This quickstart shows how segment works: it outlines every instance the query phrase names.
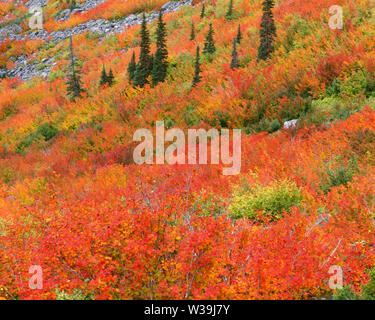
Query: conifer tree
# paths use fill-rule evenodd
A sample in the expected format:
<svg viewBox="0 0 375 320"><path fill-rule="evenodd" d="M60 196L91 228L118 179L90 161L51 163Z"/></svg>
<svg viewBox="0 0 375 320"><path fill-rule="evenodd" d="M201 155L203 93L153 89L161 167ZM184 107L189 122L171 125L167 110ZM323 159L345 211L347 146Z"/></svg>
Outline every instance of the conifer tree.
<svg viewBox="0 0 375 320"><path fill-rule="evenodd" d="M242 39L241 25L239 23L238 30L236 38L237 43L240 44Z"/></svg>
<svg viewBox="0 0 375 320"><path fill-rule="evenodd" d="M79 71L75 69L74 55L73 50L73 44L72 37L70 34L70 43L69 50L70 48L71 68L71 73L68 77L68 79L66 83L67 85L67 91L73 100L77 98L81 97L81 93L84 92L81 85L80 77L80 73Z"/></svg>
<svg viewBox="0 0 375 320"><path fill-rule="evenodd" d="M195 26L193 22L192 21L191 27L191 31L189 40L191 40L189 41L195 40L196 35L195 34Z"/></svg>
<svg viewBox="0 0 375 320"><path fill-rule="evenodd" d="M237 41L236 37L233 41L233 45L232 58L230 67L233 69L235 69L239 67L238 56L237 48L236 47Z"/></svg>
<svg viewBox="0 0 375 320"><path fill-rule="evenodd" d="M109 86L112 86L114 83L114 75L112 69L110 69L107 79L107 82Z"/></svg>
<svg viewBox="0 0 375 320"><path fill-rule="evenodd" d="M200 16L200 18L204 18L205 16L205 3L203 2L202 8Z"/></svg>
<svg viewBox="0 0 375 320"><path fill-rule="evenodd" d="M154 64L155 59L154 58L154 54L150 54L150 58L149 69L149 75L152 75L152 72Z"/></svg>
<svg viewBox="0 0 375 320"><path fill-rule="evenodd" d="M258 60L265 60L269 58L271 54L274 50L274 43L276 35L276 29L272 10L274 6L274 0L264 0L262 4L263 8L263 14L261 23L260 36L260 45L258 49Z"/></svg>
<svg viewBox="0 0 375 320"><path fill-rule="evenodd" d="M145 84L148 83L148 78L150 74L152 66L151 64L150 47L150 37L149 32L147 29L147 23L145 14L143 14L143 19L141 29L141 34L140 53L139 60L135 71L134 80L134 85L137 86L144 87Z"/></svg>
<svg viewBox="0 0 375 320"><path fill-rule="evenodd" d="M192 84L192 87L196 87L199 82L201 82L202 76L201 78L200 72L201 74L200 59L200 48L198 45L196 50L195 67L195 71Z"/></svg>
<svg viewBox="0 0 375 320"><path fill-rule="evenodd" d="M228 12L227 10L225 17L227 20L231 20L233 17L233 0L230 0L228 8Z"/></svg>
<svg viewBox="0 0 375 320"><path fill-rule="evenodd" d="M205 42L204 45L203 53L213 54L216 50L215 46L214 39L213 40L214 33L212 25L212 23L210 23L209 28L209 30L206 36Z"/></svg>
<svg viewBox="0 0 375 320"><path fill-rule="evenodd" d="M72 11L77 7L76 2L75 0L68 0L67 2L69 6L70 11Z"/></svg>
<svg viewBox="0 0 375 320"><path fill-rule="evenodd" d="M162 10L159 13L158 25L157 26L156 43L157 49L154 57L152 73L152 81L154 86L160 82L164 82L167 75L168 63L168 53L166 45L166 25L163 21L162 16Z"/></svg>
<svg viewBox="0 0 375 320"><path fill-rule="evenodd" d="M136 63L135 52L133 51L132 57L127 69L129 80L129 82L133 82L134 80L136 68L137 67Z"/></svg>
<svg viewBox="0 0 375 320"><path fill-rule="evenodd" d="M105 67L103 64L101 75L100 82L100 86L105 85L103 84L107 83L108 79L105 68Z"/></svg>

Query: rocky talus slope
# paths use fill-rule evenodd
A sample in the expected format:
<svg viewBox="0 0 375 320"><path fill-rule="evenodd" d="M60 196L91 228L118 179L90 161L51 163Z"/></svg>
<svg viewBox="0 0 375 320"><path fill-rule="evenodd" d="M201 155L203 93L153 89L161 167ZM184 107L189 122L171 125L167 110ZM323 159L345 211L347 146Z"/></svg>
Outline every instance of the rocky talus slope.
<svg viewBox="0 0 375 320"><path fill-rule="evenodd" d="M15 40L33 40L40 39L49 42L58 42L67 39L70 35L74 35L89 32L95 33L100 35L104 38L113 33L122 33L128 28L135 25L141 24L142 20L142 13L132 14L116 21L111 21L103 19L91 20L71 28L50 33L43 29L35 31L30 31L26 33L22 33L21 27L17 24L9 25L0 29L0 42L6 39ZM0 77L17 77L25 81L35 76L47 77L51 69L55 64L55 58L43 59L40 64L33 62L28 64L28 57L21 55L14 59L16 67L12 69L8 70L4 68L0 70ZM72 10L66 9L60 13L56 19L58 21L67 20L73 12L85 12L105 1L101 0L89 0ZM192 0L186 0L184 1L172 1L165 4L161 9L165 13L178 11L181 7L192 5ZM30 1L26 4L29 8L35 6L39 6L43 7L47 4L48 0L36 0ZM148 22L155 20L158 16L158 10L147 14L146 18Z"/></svg>

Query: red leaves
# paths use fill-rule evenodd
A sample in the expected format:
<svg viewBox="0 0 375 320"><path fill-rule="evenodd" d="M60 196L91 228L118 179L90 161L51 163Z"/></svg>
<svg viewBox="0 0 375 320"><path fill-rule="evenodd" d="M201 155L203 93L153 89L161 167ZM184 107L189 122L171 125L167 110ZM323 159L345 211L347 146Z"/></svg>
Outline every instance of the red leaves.
<svg viewBox="0 0 375 320"><path fill-rule="evenodd" d="M293 41L299 42L298 49L284 53L282 32L279 51L270 66L257 63L254 26L259 24L258 5L244 1L237 6L250 16L240 18L245 35L239 49L241 68L234 70L229 69L229 46L237 30L237 24L217 20L217 43L221 48L212 62L204 60L204 85L189 93L192 71L191 54L197 43L204 41L204 32L198 32L195 42L186 42L191 20L201 24L198 12L175 25L169 44L172 72L169 80L155 88L133 89L125 75L132 50L123 50L136 44L138 28L130 28L120 37L109 37L99 43L85 35L76 35L77 57L84 62L82 78L89 95L74 103L65 100L63 76L69 62L57 61L55 80L19 86L17 80L1 80L0 105L1 130L0 161L0 296L7 299L57 298L56 287L61 292L71 294L77 289L86 297L101 299L299 299L333 293L328 287L328 268L333 265L342 266L346 282L357 286L366 280L365 270L374 264L374 196L375 182L373 136L375 129L375 112L368 108L339 123L332 123L323 128L303 128L291 133L282 130L272 135L264 133L242 137L242 176L223 177L219 166L138 166L132 163L132 134L140 127L151 128L155 121L164 119L170 126L210 128L214 126L242 127L250 114L259 123L257 107L270 119L296 118L304 112L303 95L318 96L323 85L329 85L354 58L348 55L330 53L317 64L318 50L328 44L308 34L303 40L296 36ZM297 184L303 196L302 208L293 208L290 214L276 222L264 220L256 223L246 219L232 221L227 217L228 205L232 199L232 186L244 183L250 188L255 184L268 185L274 180L286 178ZM360 170L349 184L332 187L326 194L319 189L325 165L334 167L337 156L348 157L353 151L357 156ZM41 120L54 122L60 133L49 143L37 137L24 156L14 154L21 142L30 143ZM303 1L282 2L275 13L278 19L299 7L306 24L319 22L307 19L316 2L300 5ZM97 79L102 63L112 66L118 82L111 88L98 90ZM96 9L70 20L69 25L104 14L111 16L119 1L108 1ZM0 47L0 65L5 64L8 57L21 52L25 42L3 42ZM31 290L28 285L30 265L40 265L43 269L43 290ZM358 53L371 73L375 70L372 55L364 53L366 46L360 42ZM27 42L25 49L29 54L36 51L39 42ZM320 0L318 5L325 8L332 0ZM320 17L322 12L314 9L313 16ZM57 46L53 53L66 50ZM314 78L315 68L319 79Z"/></svg>
<svg viewBox="0 0 375 320"><path fill-rule="evenodd" d="M322 80L326 85L329 85L334 79L340 75L344 68L346 63L350 62L350 58L343 54L335 54L337 55L332 55L327 57L327 58L321 60L318 66L317 70L317 74Z"/></svg>

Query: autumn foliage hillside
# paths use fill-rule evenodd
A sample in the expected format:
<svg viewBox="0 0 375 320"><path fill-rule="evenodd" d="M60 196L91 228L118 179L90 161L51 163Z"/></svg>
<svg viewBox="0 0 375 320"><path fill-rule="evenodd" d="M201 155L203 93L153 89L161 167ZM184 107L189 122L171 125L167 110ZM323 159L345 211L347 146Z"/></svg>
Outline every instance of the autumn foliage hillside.
<svg viewBox="0 0 375 320"><path fill-rule="evenodd" d="M73 43L84 90L82 98L72 101L67 94L65 81L69 70L69 42L9 41L0 44L0 63L12 68L12 58L22 53L27 55L30 62L53 56L59 58L47 79L35 78L26 82L8 78L0 80L0 298L9 299L306 299L329 297L339 293L329 287L330 267L341 266L345 285L359 295L369 279L369 271L374 267L375 187L375 9L369 0L296 0L278 1L274 10L277 32L275 51L267 61L256 61L262 9L260 0L235 0L232 20L225 17L229 0L205 1L206 15L201 18L202 2L163 16L167 25L169 60L167 80L154 87L135 88L129 82L127 69L133 53L139 56L139 26L128 28L124 33L105 36L89 33L73 36ZM135 165L132 156L134 132L141 127L154 131L155 121L164 121L167 128L242 128L242 166L240 175L222 176L222 165ZM196 46L203 45L210 22L213 26L216 51L213 55L202 55L202 81L192 89ZM335 31L328 27L330 5L341 5L344 9L344 29ZM108 1L89 14L105 17L116 8L120 17L134 9L122 6L117 1ZM32 290L29 285L29 267L40 265L43 271L43 290ZM243 37L238 47L239 69L230 68L233 39L240 25ZM114 86L99 86L102 65L115 74ZM156 22L148 24L154 49ZM282 123L298 118L296 127L285 129ZM192 22L196 28L196 39L189 40ZM147 10L158 9L164 1L155 1L156 5Z"/></svg>

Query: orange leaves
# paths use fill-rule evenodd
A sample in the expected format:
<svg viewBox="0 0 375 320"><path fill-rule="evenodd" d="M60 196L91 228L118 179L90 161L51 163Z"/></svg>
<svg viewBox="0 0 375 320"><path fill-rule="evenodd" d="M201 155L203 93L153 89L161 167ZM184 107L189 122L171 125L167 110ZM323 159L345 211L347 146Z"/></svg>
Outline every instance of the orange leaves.
<svg viewBox="0 0 375 320"><path fill-rule="evenodd" d="M364 270L373 263L374 255L371 245L374 240L372 223L374 207L373 191L375 186L375 174L373 170L357 178L347 187L334 188L327 196L316 197L310 185L315 178L316 158L340 150L319 145L329 133L332 140L339 140L344 130L349 132L358 125L367 127L375 112L367 109L363 114L359 114L325 132L313 131L307 139L299 132L294 138L283 132L277 136L260 135L246 138L243 152L247 172L258 172L258 177L253 173L244 176L250 185L254 183L267 183L279 175L296 180L308 200L315 196L314 202L305 202L303 210L294 208L285 218L273 223L256 224L246 219L233 222L224 214L215 216L209 196L198 196L203 189L211 189L223 199L231 196L227 179L205 166L194 168L187 166L179 169L163 166L109 165L80 177L55 177L40 190L40 180L25 181L23 190L18 183L16 191L9 197L7 189L2 190L0 205L0 218L11 217L6 234L1 234L1 272L7 274L6 266L14 266L14 256L19 262L15 274L23 275L21 282L10 277L1 277L0 284L22 298L55 298L54 287L69 293L79 287L85 295L105 299L294 299L309 298L327 293L328 270L331 265L343 266L346 280L358 285L364 280ZM45 290L36 293L27 288L27 270L30 263L42 265L45 276ZM31 186L36 202L25 201L25 193ZM32 229L32 234L22 241L22 236L28 235Z"/></svg>
<svg viewBox="0 0 375 320"><path fill-rule="evenodd" d="M346 281L357 286L366 279L363 271L374 263L374 191L375 185L373 134L375 130L375 112L369 108L341 122L292 130L280 130L271 135L264 133L242 136L242 175L224 178L219 166L138 166L133 163L133 132L139 128L152 128L156 120L165 120L168 126L184 129L194 127L246 127L251 119L256 125L264 117L281 121L303 115L305 97L320 97L327 85L344 70L346 63L362 63L373 74L375 70L373 55L364 49L372 47L369 39L362 41L355 24L342 40L343 44L353 43L352 49L359 48L355 56L344 50L335 52L322 35L326 28L291 39L293 51L279 50L268 64L257 63L255 57L260 3L243 1L237 4L243 14L233 23L213 14L206 18L212 20L216 29L218 50L212 61L202 56L203 84L190 92L194 47L203 41L207 25L199 16L200 7L191 9L191 14L178 13L168 15L170 73L166 82L153 88L134 89L128 82L126 71L133 49L138 57L138 27L130 28L125 33L101 39L84 35L75 36L75 52L79 63L83 62L82 79L87 95L74 103L66 100L64 80L68 67L66 43L56 44L52 52L54 56L61 52L62 56L53 70L53 80L19 84L17 80L3 79L0 86L0 298L56 298L56 285L61 294L70 294L78 288L85 297L105 299L307 299L331 292L327 286L329 266L336 264L343 267ZM233 221L228 216L228 205L233 198L233 187L240 184L250 189L255 185L265 185L286 178L298 185L303 198L300 208L292 208L291 214L273 223L265 219L258 223L245 219ZM75 15L60 28L79 23L87 19L125 15L135 10L159 8L165 1L113 1L106 2L85 14ZM275 10L279 29L289 27L283 15L299 12L305 20L298 28L321 23L321 9L332 2L321 0L316 10L313 2L285 1ZM338 156L346 166L353 151L357 157L359 170L347 184L331 186L325 194L320 188L325 168L336 169ZM24 51L29 55L39 50L40 42L6 42L0 44L1 64L11 66L8 58ZM28 269L32 263L42 265L45 278L43 291L34 291L27 287ZM240 69L229 69L231 43L240 21L243 29L243 39L239 47ZM116 82L112 88L97 88L102 64L114 71ZM43 123L53 124L57 136L47 141L38 134ZM191 20L196 22L197 39L188 42ZM47 28L56 28L55 22L47 21ZM285 39L281 37L277 46L283 47ZM25 155L15 153L24 146ZM43 57L51 52L44 48Z"/></svg>
<svg viewBox="0 0 375 320"><path fill-rule="evenodd" d="M169 1L165 0L129 0L125 1L121 0L108 0L92 9L87 12L73 14L67 21L57 22L52 18L47 20L44 26L49 32L53 31L62 30L73 27L90 20L105 19L109 20L112 19L117 19L135 13L146 11L156 10Z"/></svg>

